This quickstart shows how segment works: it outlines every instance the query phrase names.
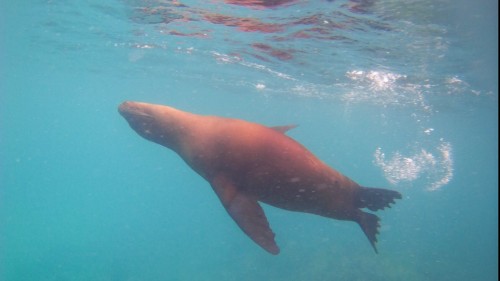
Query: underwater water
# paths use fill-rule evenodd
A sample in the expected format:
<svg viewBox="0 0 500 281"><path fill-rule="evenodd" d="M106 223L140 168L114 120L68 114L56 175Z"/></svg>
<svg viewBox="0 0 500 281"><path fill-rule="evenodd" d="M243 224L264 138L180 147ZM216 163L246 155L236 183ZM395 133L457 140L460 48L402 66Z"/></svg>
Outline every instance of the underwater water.
<svg viewBox="0 0 500 281"><path fill-rule="evenodd" d="M193 0L185 1L136 0L44 1L0 1L0 281L40 280L413 280L498 280L498 3L494 1L389 1L277 1ZM263 206L282 252L277 256L270 255L250 240L234 223L207 182L189 168L174 152L140 138L117 112L117 106L126 99L169 105L191 112L244 119L270 126L299 124L287 134L304 145L320 159L362 185L397 190L404 196L392 208L377 212L382 219L376 255L360 228L354 223Z"/></svg>

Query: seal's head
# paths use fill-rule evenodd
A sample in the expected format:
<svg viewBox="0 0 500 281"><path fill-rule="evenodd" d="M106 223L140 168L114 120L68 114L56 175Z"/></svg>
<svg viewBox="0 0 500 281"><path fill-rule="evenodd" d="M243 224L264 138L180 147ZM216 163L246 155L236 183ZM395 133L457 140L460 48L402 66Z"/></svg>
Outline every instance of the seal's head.
<svg viewBox="0 0 500 281"><path fill-rule="evenodd" d="M121 115L125 118L131 127L133 129L140 135L149 140L153 140L153 132L157 131L154 127L156 122L154 117L158 114L153 111L151 107L145 104L136 102L126 101L119 106L118 110Z"/></svg>
<svg viewBox="0 0 500 281"><path fill-rule="evenodd" d="M177 143L178 139L179 128L181 124L179 121L179 111L173 108L166 106L130 101L124 101L118 108L119 113L126 119L132 129L144 138L170 148Z"/></svg>

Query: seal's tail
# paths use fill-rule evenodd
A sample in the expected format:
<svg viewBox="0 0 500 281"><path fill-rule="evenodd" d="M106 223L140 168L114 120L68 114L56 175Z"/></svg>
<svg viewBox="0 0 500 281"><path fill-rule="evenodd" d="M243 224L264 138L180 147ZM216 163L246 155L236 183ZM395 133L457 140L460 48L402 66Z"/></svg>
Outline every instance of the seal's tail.
<svg viewBox="0 0 500 281"><path fill-rule="evenodd" d="M367 208L372 211L376 211L388 207L390 208L390 204L395 203L394 199L401 199L402 197L400 193L396 191L378 188L371 188L361 187L355 200L355 206L358 208ZM376 253L378 253L376 246L379 223L380 219L375 215L370 213L364 212L360 210L360 212L357 221L370 242Z"/></svg>

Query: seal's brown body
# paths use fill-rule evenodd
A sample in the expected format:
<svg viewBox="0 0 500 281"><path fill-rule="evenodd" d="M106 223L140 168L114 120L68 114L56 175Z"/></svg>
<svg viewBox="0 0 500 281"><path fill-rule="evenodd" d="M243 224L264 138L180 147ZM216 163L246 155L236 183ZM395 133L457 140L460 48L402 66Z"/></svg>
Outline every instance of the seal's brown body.
<svg viewBox="0 0 500 281"><path fill-rule="evenodd" d="M258 201L287 210L311 213L335 219L355 221L359 224L375 249L376 237L379 218L373 214L362 211L361 207L375 211L386 207L402 196L397 192L384 189L363 187L326 165L303 146L284 134L295 126L269 127L237 119L197 115L166 106L134 102L124 102L119 108L120 113L124 116L135 131L147 139L172 149L182 157L188 165L210 183L228 212L244 232L259 245L272 254L279 254L279 249L274 240L274 235Z"/></svg>

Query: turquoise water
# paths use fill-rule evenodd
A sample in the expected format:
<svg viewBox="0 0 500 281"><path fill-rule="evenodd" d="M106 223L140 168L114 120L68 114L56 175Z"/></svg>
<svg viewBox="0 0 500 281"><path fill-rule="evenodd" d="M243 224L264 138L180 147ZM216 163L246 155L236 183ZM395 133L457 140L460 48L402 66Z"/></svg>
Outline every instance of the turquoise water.
<svg viewBox="0 0 500 281"><path fill-rule="evenodd" d="M102 1L0 1L0 280L12 281L23 280L498 280L498 3L494 1L336 1L297 1L274 7L247 6L215 1L185 1L182 5L167 1L110 0ZM377 213L382 218L377 256L356 224L263 206L282 252L277 256L269 255L245 236L227 214L210 187L173 152L140 138L117 112L117 107L124 99L171 105L192 112L240 118L272 126L298 124L289 134L330 165L364 186L378 186L397 190L404 195L391 209Z"/></svg>

